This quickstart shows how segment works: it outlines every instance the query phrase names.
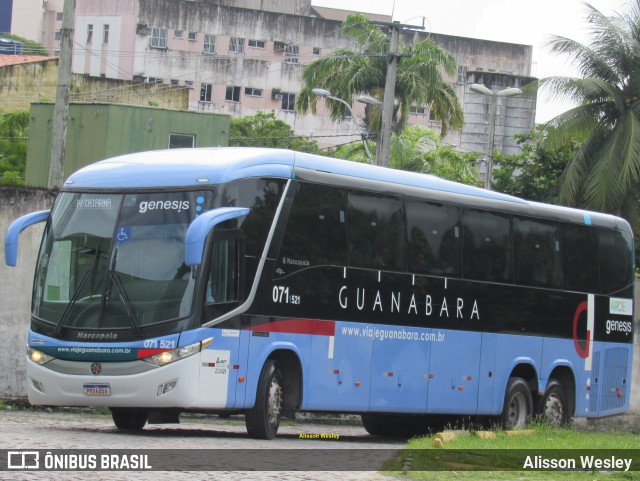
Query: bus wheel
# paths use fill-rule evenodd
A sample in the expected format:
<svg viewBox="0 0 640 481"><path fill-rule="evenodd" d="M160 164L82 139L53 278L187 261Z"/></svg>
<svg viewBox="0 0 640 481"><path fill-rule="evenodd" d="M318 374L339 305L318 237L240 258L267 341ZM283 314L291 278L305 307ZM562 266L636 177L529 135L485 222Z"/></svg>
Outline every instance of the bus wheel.
<svg viewBox="0 0 640 481"><path fill-rule="evenodd" d="M283 393L280 370L276 361L272 360L268 360L263 367L258 384L255 406L248 410L245 415L246 428L249 435L254 438L263 439L273 439L276 435L281 420L282 400L282 393Z"/></svg>
<svg viewBox="0 0 640 481"><path fill-rule="evenodd" d="M142 430L146 423L148 418L148 411L141 409L115 408L111 408L111 412L114 423L117 428L122 430L137 431Z"/></svg>
<svg viewBox="0 0 640 481"><path fill-rule="evenodd" d="M545 392L540 400L539 411L542 417L542 421L549 425L556 427L560 427L569 424L572 415L569 412L566 394L561 383L554 379L550 379Z"/></svg>
<svg viewBox="0 0 640 481"><path fill-rule="evenodd" d="M525 426L532 414L533 408L533 403L532 396L527 383L524 379L517 377L511 377L508 383L501 418L501 422L503 429L508 430L519 429Z"/></svg>

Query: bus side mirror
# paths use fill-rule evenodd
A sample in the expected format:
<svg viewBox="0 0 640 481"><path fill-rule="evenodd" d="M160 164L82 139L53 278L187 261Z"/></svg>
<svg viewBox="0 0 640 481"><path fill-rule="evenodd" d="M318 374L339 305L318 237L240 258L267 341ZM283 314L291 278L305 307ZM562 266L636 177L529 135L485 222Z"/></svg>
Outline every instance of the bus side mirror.
<svg viewBox="0 0 640 481"><path fill-rule="evenodd" d="M5 263L9 266L15 267L17 263L18 245L19 236L22 231L28 227L34 224L46 221L49 218L50 210L44 210L25 215L15 220L9 227L5 236Z"/></svg>
<svg viewBox="0 0 640 481"><path fill-rule="evenodd" d="M189 266L200 265L202 260L204 245L207 236L212 229L218 224L231 219L246 215L250 212L250 208L234 207L223 207L205 212L196 218L190 225L187 231L185 239L185 264Z"/></svg>

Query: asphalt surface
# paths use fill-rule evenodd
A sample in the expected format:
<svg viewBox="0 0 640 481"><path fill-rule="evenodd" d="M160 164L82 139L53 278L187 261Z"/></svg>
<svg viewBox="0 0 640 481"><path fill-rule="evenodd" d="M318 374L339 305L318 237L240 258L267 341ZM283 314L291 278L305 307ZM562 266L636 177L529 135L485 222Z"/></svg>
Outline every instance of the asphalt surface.
<svg viewBox="0 0 640 481"><path fill-rule="evenodd" d="M43 465L43 449L53 453L107 453L111 450L125 449L132 453L163 449L162 465L180 466L193 464L193 471L52 471L0 470L0 480L28 480L95 481L169 479L177 481L190 480L240 480L378 481L394 479L377 471L405 442L369 436L361 426L344 424L283 423L275 440L256 440L248 437L241 417L224 420L215 417L181 416L181 424L148 425L141 432L124 432L117 430L108 414L100 415L89 412L50 410L29 411L5 409L0 412L0 450L22 451L39 449ZM217 457L220 464L219 454L230 456L231 464L246 453L260 460L268 470L236 471L223 471L219 463L216 471L194 470L203 469L203 456ZM293 456L300 461L295 470L281 470L283 456L289 462L292 456L288 450L292 450ZM2 456L9 456L8 452L2 451ZM6 468L9 462L2 459ZM354 465L345 461L352 460Z"/></svg>

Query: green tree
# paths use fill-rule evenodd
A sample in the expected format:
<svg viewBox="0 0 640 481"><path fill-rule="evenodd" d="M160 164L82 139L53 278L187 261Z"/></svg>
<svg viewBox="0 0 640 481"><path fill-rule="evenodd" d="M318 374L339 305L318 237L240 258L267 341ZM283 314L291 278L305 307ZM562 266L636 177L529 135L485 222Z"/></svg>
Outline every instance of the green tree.
<svg viewBox="0 0 640 481"><path fill-rule="evenodd" d="M268 112L260 112L254 115L231 119L229 145L234 146L269 147L290 149L303 152L316 153L322 153L319 148L316 141L295 135L290 126L285 122L276 118L274 111Z"/></svg>
<svg viewBox="0 0 640 481"><path fill-rule="evenodd" d="M430 174L446 179L472 185L480 185L481 181L475 162L480 153L462 153L443 143L441 138L435 131L421 126L413 125L407 127L397 134L392 135L390 150L390 167L397 169ZM368 162L362 143L358 141L339 147L330 153L335 157L360 162Z"/></svg>
<svg viewBox="0 0 640 481"><path fill-rule="evenodd" d="M0 112L0 184L9 185L24 185L26 162L27 144L29 120L29 110L17 110L13 112Z"/></svg>
<svg viewBox="0 0 640 481"><path fill-rule="evenodd" d="M343 23L342 34L356 44L356 48L340 48L306 66L302 73L303 86L296 98L296 110L305 113L309 111L315 114L317 97L311 90L317 87L328 90L351 105L355 97L367 94L379 100L383 100L390 45L390 39L380 28L371 23L362 14L351 14ZM458 129L463 125L463 114L455 90L444 78L443 73L453 77L457 72L457 64L452 56L428 38L411 45L402 44L398 47L401 55L398 64L395 91L394 130L397 134L404 129L412 106L428 106L441 123L443 136L449 128ZM365 122L371 132L378 132L380 123L380 107L368 105ZM339 102L328 101L332 119L336 120L348 114L346 107Z"/></svg>
<svg viewBox="0 0 640 481"><path fill-rule="evenodd" d="M565 145L574 139L584 140L575 151L562 177L559 199L561 203L622 215L630 221L636 232L640 232L640 0L629 0L625 10L610 17L587 4L587 22L590 34L588 45L563 37L555 37L549 44L553 53L566 56L574 67L580 72L581 78L557 77L542 79L541 84L553 97L573 100L577 106L551 120L548 125L554 128L548 136L555 146Z"/></svg>
<svg viewBox="0 0 640 481"><path fill-rule="evenodd" d="M530 200L549 203L556 203L558 199L559 179L569 162L577 147L575 142L553 149L545 142L546 134L543 126L539 126L533 131L513 136L522 150L519 154L504 156L498 154L494 157L496 162L493 172L493 185L495 190Z"/></svg>
<svg viewBox="0 0 640 481"><path fill-rule="evenodd" d="M25 55L46 56L50 55L49 51L41 44L35 41L30 40L16 35L6 33L1 35L0 34L0 38L5 38L19 41L23 43L23 54Z"/></svg>

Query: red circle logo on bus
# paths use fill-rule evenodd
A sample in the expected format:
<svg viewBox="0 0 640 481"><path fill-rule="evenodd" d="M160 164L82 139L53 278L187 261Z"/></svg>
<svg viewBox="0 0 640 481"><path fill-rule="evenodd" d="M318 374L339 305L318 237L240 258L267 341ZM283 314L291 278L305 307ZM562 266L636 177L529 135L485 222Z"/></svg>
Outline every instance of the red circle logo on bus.
<svg viewBox="0 0 640 481"><path fill-rule="evenodd" d="M574 346L576 351L581 358L585 359L589 357L590 351L590 337L591 333L587 328L586 333L585 341L583 341L584 347L578 337L578 326L579 320L583 312L588 311L588 301L584 301L580 303L575 312L573 322L573 336Z"/></svg>

